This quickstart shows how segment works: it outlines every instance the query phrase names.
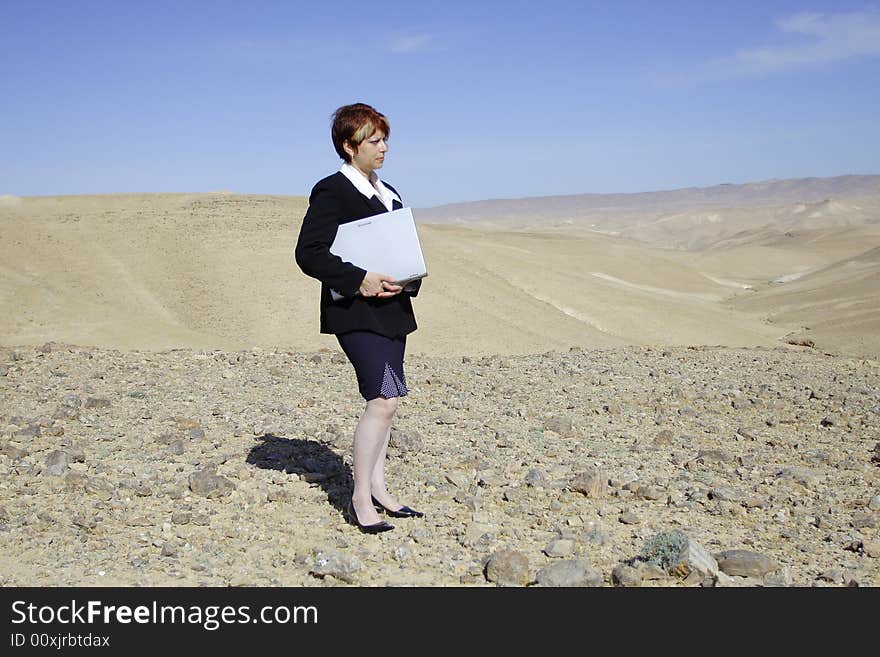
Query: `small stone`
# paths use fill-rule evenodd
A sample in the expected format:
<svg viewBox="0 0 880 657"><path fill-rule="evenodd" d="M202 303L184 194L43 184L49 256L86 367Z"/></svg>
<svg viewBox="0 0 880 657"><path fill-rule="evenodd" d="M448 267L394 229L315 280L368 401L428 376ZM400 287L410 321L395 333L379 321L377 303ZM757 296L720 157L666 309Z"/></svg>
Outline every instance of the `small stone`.
<svg viewBox="0 0 880 657"><path fill-rule="evenodd" d="M672 444L673 440L673 434L671 430L667 429L663 429L654 437L653 444L656 446L668 446Z"/></svg>
<svg viewBox="0 0 880 657"><path fill-rule="evenodd" d="M69 469L69 464L70 460L67 452L60 450L55 450L50 453L45 462L46 467L45 472L50 475L55 476L59 476L65 474Z"/></svg>
<svg viewBox="0 0 880 657"><path fill-rule="evenodd" d="M575 431L573 423L570 417L556 416L545 420L543 426L545 430L552 431L564 437L575 437Z"/></svg>
<svg viewBox="0 0 880 657"><path fill-rule="evenodd" d="M172 442L169 446L168 450L171 454L176 455L181 455L185 452L185 448L183 440L177 439Z"/></svg>
<svg viewBox="0 0 880 657"><path fill-rule="evenodd" d="M166 557L176 557L178 552L178 547L176 543L171 541L167 541L162 545L161 556Z"/></svg>
<svg viewBox="0 0 880 657"><path fill-rule="evenodd" d="M453 412L449 411L444 411L436 420L437 424L449 425L453 425L458 423L458 418Z"/></svg>
<svg viewBox="0 0 880 657"><path fill-rule="evenodd" d="M607 477L603 471L596 467L591 466L575 476L571 483L572 488L589 498L597 499L603 497L607 489Z"/></svg>
<svg viewBox="0 0 880 657"><path fill-rule="evenodd" d="M548 544L543 551L548 557L563 557L571 555L574 551L575 544L573 540L567 539L557 539Z"/></svg>
<svg viewBox="0 0 880 657"><path fill-rule="evenodd" d="M191 441L205 439L205 431L200 428L193 428L188 431L188 437Z"/></svg>
<svg viewBox="0 0 880 657"><path fill-rule="evenodd" d="M90 530L95 528L97 525L97 518L94 516L88 516L82 513L75 515L72 519L73 524L84 529Z"/></svg>
<svg viewBox="0 0 880 657"><path fill-rule="evenodd" d="M446 480L450 483L461 489L468 489L474 478L469 474L460 470L453 470L446 473L445 476Z"/></svg>
<svg viewBox="0 0 880 657"><path fill-rule="evenodd" d="M139 497L147 497L152 496L153 492L151 487L145 482L140 482L133 489L135 494Z"/></svg>
<svg viewBox="0 0 880 657"><path fill-rule="evenodd" d="M73 490L84 490L88 478L84 473L73 471L68 472L64 478L64 483L66 489Z"/></svg>
<svg viewBox="0 0 880 657"><path fill-rule="evenodd" d="M728 463L733 462L733 458L730 454L723 450L717 449L708 449L699 451L695 460L705 463L715 462L720 463Z"/></svg>
<svg viewBox="0 0 880 657"><path fill-rule="evenodd" d="M635 513L630 510L625 510L619 517L619 521L624 524L631 525L637 524L641 523L641 519Z"/></svg>
<svg viewBox="0 0 880 657"><path fill-rule="evenodd" d="M59 406L53 414L51 418L58 420L68 420L73 419L78 417L78 410L75 408L67 406Z"/></svg>
<svg viewBox="0 0 880 657"><path fill-rule="evenodd" d="M639 567L640 574L643 581L651 581L663 579L667 578L667 573L661 568L655 564L640 562Z"/></svg>
<svg viewBox="0 0 880 657"><path fill-rule="evenodd" d="M612 569L611 578L613 584L618 587L640 587L642 583L642 576L638 569L625 564L618 564Z"/></svg>
<svg viewBox="0 0 880 657"><path fill-rule="evenodd" d="M880 523L880 512L874 512L855 513L850 523L852 527L856 529L871 528L877 527Z"/></svg>
<svg viewBox="0 0 880 657"><path fill-rule="evenodd" d="M493 553L487 562L485 569L486 580L494 582L499 586L525 586L533 580L530 575L528 559L523 553L509 549L500 549Z"/></svg>
<svg viewBox="0 0 880 657"><path fill-rule="evenodd" d="M414 555L414 551L412 543L407 542L398 546L394 551L394 559L402 564L410 561Z"/></svg>
<svg viewBox="0 0 880 657"><path fill-rule="evenodd" d="M82 406L82 402L81 398L77 395L73 393L65 394L62 400L62 404L69 408L76 409Z"/></svg>
<svg viewBox="0 0 880 657"><path fill-rule="evenodd" d="M648 500L656 500L664 498L665 496L664 492L652 485L641 485L636 488L635 493L636 498Z"/></svg>
<svg viewBox="0 0 880 657"><path fill-rule="evenodd" d="M541 488L546 484L546 475L542 470L535 468L530 468L525 477L525 482L527 486Z"/></svg>
<svg viewBox="0 0 880 657"><path fill-rule="evenodd" d="M776 474L779 479L790 479L810 489L822 481L823 477L822 473L812 469L800 466L790 466L784 468Z"/></svg>
<svg viewBox="0 0 880 657"><path fill-rule="evenodd" d="M189 479L189 487L194 493L210 498L216 498L228 495L231 491L235 489L235 485L228 479L220 475L216 474L214 468L205 468L192 474Z"/></svg>
<svg viewBox="0 0 880 657"><path fill-rule="evenodd" d="M39 437L42 433L42 428L36 423L30 423L23 428L18 430L14 434L16 438L34 438Z"/></svg>
<svg viewBox="0 0 880 657"><path fill-rule="evenodd" d="M361 562L356 558L332 549L316 549L313 564L309 572L313 575L322 578L330 576L350 584L354 584L356 580L356 574L361 568Z"/></svg>
<svg viewBox="0 0 880 657"><path fill-rule="evenodd" d="M829 582L842 584L844 581L844 574L842 570L837 568L833 568L827 569L819 573L818 579Z"/></svg>
<svg viewBox="0 0 880 657"><path fill-rule="evenodd" d="M403 432L392 429L389 446L395 450L398 450L401 454L414 453L418 453L423 450L424 442L421 435L416 431Z"/></svg>
<svg viewBox="0 0 880 657"><path fill-rule="evenodd" d="M179 431L188 431L192 429L201 429L200 423L196 420L186 417L175 417L173 419Z"/></svg>
<svg viewBox="0 0 880 657"><path fill-rule="evenodd" d="M103 500L107 500L111 499L115 491L115 488L112 483L101 477L89 477L84 487L86 493L92 494Z"/></svg>
<svg viewBox="0 0 880 657"><path fill-rule="evenodd" d="M862 541L862 548L865 553L868 557L875 558L880 558L880 540L867 539Z"/></svg>
<svg viewBox="0 0 880 657"><path fill-rule="evenodd" d="M868 508L872 510L880 510L880 494L873 496L868 505Z"/></svg>
<svg viewBox="0 0 880 657"><path fill-rule="evenodd" d="M681 582L682 585L688 587L702 585L707 578L696 570L689 573ZM714 581L714 577L712 579L708 581Z"/></svg>
<svg viewBox="0 0 880 657"><path fill-rule="evenodd" d="M11 461L13 461L27 457L29 453L27 450L16 447L7 443L0 446L0 454L6 455Z"/></svg>
<svg viewBox="0 0 880 657"><path fill-rule="evenodd" d="M766 587L788 587L792 586L793 580L791 569L787 564L769 573L765 574L763 580Z"/></svg>
<svg viewBox="0 0 880 657"><path fill-rule="evenodd" d="M85 404L85 408L105 408L110 406L111 404L110 400L106 398L92 397L87 397Z"/></svg>

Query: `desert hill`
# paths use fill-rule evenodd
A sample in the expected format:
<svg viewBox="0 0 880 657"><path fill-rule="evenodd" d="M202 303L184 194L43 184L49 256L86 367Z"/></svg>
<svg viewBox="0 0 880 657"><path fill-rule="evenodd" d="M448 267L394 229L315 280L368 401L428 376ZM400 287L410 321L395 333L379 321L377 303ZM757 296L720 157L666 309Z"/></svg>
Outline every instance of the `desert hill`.
<svg viewBox="0 0 880 657"><path fill-rule="evenodd" d="M488 221L519 222L531 219L551 218L558 221L589 215L601 216L605 213L624 215L638 215L668 212L679 212L720 208L724 209L814 203L834 198L874 198L880 196L880 175L849 175L845 176L821 178L776 179L742 184L722 184L710 187L631 193L603 194L579 194L507 199L493 199L444 205L421 209L420 214L424 221L432 223L471 223L475 221Z"/></svg>
<svg viewBox="0 0 880 657"><path fill-rule="evenodd" d="M880 244L880 195L809 200L802 190L866 193L880 176L852 176L838 179L752 185L737 198L766 201L772 188L776 205L650 212L620 212L564 223L553 220L518 222L526 214L517 210L505 222L429 223L431 209L417 210L429 276L415 304L420 329L411 338L411 351L438 354L522 354L581 347L677 345L771 346L809 336L818 349L872 357L880 353L873 288L880 266L871 254ZM36 345L51 341L124 349L209 348L236 350L256 347L307 350L337 346L333 337L318 335L318 283L299 272L292 253L307 202L304 197L249 195L217 192L197 194L122 194L56 197L3 197L0 210L0 345ZM733 192L711 188L690 196L724 200ZM778 201L794 189L801 200L787 204ZM683 192L668 192L680 206L686 205Z"/></svg>

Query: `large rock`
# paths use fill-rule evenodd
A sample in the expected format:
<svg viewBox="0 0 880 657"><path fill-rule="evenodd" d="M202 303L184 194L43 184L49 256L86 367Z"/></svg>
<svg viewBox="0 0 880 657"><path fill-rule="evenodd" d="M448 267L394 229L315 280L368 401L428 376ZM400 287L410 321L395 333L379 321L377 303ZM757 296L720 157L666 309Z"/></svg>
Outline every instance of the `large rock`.
<svg viewBox="0 0 880 657"><path fill-rule="evenodd" d="M737 576L762 578L767 574L779 568L778 564L771 558L759 553L746 550L727 550L714 555L719 569L729 576Z"/></svg>
<svg viewBox="0 0 880 657"><path fill-rule="evenodd" d="M536 578L537 585L544 587L598 587L603 585L603 577L601 572L591 567L589 561L585 559L572 559L568 560L557 561L546 566L538 571Z"/></svg>
<svg viewBox="0 0 880 657"><path fill-rule="evenodd" d="M523 553L509 549L501 549L493 553L486 565L485 572L487 580L501 586L524 586L529 584L532 580L527 557Z"/></svg>
<svg viewBox="0 0 880 657"><path fill-rule="evenodd" d="M710 555L702 545L690 538L686 549L679 556L678 562L671 567L670 572L680 577L685 578L694 573L704 576L709 576L714 577L719 570L717 561Z"/></svg>

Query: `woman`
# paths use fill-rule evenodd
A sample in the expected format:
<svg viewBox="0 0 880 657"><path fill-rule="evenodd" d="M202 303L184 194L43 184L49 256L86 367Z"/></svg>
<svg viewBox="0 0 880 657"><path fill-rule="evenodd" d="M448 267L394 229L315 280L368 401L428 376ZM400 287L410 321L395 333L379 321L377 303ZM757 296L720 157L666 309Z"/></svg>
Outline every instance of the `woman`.
<svg viewBox="0 0 880 657"><path fill-rule="evenodd" d="M333 115L331 135L335 149L343 161L340 171L319 181L312 190L296 247L296 261L304 273L321 281L320 316L320 333L334 334L356 373L360 392L366 402L365 410L357 425L354 436L353 465L354 488L347 518L366 534L392 530L394 526L379 518L378 512L383 511L394 518L419 517L424 514L399 503L386 489L384 467L392 423L399 397L407 395L403 366L406 336L417 328L410 298L418 294L420 279L402 288L382 272L367 271L330 253L329 249L341 224L403 207L400 196L392 186L380 180L376 172L384 163L390 127L387 118L368 105L359 103L340 107ZM335 301L331 290L342 296Z"/></svg>

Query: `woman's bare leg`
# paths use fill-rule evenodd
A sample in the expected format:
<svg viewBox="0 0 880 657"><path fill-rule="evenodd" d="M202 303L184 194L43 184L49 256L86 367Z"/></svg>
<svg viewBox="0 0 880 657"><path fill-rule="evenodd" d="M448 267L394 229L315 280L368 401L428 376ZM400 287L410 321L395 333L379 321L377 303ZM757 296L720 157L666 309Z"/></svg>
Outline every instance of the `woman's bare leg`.
<svg viewBox="0 0 880 657"><path fill-rule="evenodd" d="M390 438L390 426L384 441L383 447L372 474L371 487L372 494L386 509L398 511L402 506L393 495L388 492L386 487L385 472L385 465Z"/></svg>
<svg viewBox="0 0 880 657"><path fill-rule="evenodd" d="M354 489L352 499L355 511L361 524L368 525L381 521L371 502L373 474L377 467L382 467L384 480L384 462L392 419L396 410L397 398L385 398L380 396L367 402L365 410L356 428L354 437L353 468ZM381 457L382 465L378 465Z"/></svg>

